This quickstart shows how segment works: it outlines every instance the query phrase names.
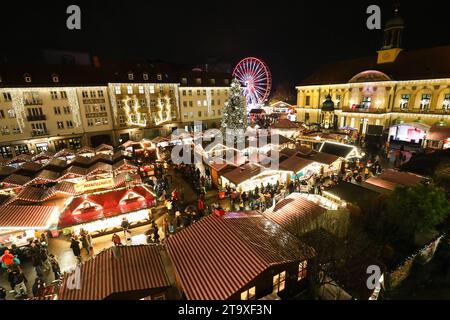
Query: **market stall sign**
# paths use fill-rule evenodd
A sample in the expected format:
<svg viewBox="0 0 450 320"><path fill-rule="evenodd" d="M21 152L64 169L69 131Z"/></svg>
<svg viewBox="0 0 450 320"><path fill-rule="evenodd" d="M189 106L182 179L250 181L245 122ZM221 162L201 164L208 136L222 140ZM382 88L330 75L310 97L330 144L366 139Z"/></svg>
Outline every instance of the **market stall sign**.
<svg viewBox="0 0 450 320"><path fill-rule="evenodd" d="M88 191L99 189L104 189L113 188L114 186L114 179L112 178L107 178L105 179L93 180L89 181L85 181L75 185L75 189L77 193L82 193Z"/></svg>

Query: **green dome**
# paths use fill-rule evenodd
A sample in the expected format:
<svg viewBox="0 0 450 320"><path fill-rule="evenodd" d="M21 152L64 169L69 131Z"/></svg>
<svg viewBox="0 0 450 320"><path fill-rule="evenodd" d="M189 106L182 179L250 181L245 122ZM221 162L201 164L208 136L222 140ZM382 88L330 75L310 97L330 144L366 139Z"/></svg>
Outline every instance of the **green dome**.
<svg viewBox="0 0 450 320"><path fill-rule="evenodd" d="M441 120L439 121L435 123L434 122L434 126L447 126L449 125L448 122L444 121L445 120Z"/></svg>
<svg viewBox="0 0 450 320"><path fill-rule="evenodd" d="M331 111L331 112L335 110L334 106L334 102L332 101L331 96L329 93L326 97L326 99L323 103L322 107L322 111Z"/></svg>
<svg viewBox="0 0 450 320"><path fill-rule="evenodd" d="M404 122L405 121L401 118L399 117L395 119L394 118L393 123L394 125L403 124Z"/></svg>

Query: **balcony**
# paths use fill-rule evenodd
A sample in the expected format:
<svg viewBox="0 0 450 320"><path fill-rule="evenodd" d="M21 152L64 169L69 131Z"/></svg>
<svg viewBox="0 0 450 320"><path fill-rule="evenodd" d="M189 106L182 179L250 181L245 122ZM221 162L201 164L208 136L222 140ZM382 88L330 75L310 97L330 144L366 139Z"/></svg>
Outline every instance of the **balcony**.
<svg viewBox="0 0 450 320"><path fill-rule="evenodd" d="M421 114L442 115L450 115L450 109L447 110L443 109L432 110L426 109L412 109L404 108L402 109L398 108L394 108L392 112L403 113Z"/></svg>
<svg viewBox="0 0 450 320"><path fill-rule="evenodd" d="M43 105L43 100L41 99L25 99L24 101L24 105L27 106Z"/></svg>
<svg viewBox="0 0 450 320"><path fill-rule="evenodd" d="M385 108L364 108L354 107L356 108L348 107L343 107L340 109L344 112L350 112L363 113L382 114L387 112Z"/></svg>
<svg viewBox="0 0 450 320"><path fill-rule="evenodd" d="M43 121L47 120L46 117L46 115L28 115L27 117L27 121L31 122L34 121Z"/></svg>
<svg viewBox="0 0 450 320"><path fill-rule="evenodd" d="M32 132L32 136L35 137L41 136L45 136L49 135L49 134L48 130L44 129L39 129L41 130L33 130Z"/></svg>

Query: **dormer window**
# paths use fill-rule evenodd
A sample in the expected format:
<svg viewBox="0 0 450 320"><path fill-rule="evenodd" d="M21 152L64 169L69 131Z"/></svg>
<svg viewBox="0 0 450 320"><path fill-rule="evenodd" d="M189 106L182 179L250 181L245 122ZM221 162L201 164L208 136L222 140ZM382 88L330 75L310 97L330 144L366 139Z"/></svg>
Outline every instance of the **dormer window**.
<svg viewBox="0 0 450 320"><path fill-rule="evenodd" d="M52 80L54 83L58 83L59 81L59 76L55 74L52 75Z"/></svg>
<svg viewBox="0 0 450 320"><path fill-rule="evenodd" d="M195 81L197 85L201 85L202 81L201 78L196 78L196 80Z"/></svg>
<svg viewBox="0 0 450 320"><path fill-rule="evenodd" d="M224 79L224 83L225 85L229 85L229 79Z"/></svg>
<svg viewBox="0 0 450 320"><path fill-rule="evenodd" d="M128 80L132 81L133 79L134 81L134 74L130 72L128 74Z"/></svg>
<svg viewBox="0 0 450 320"><path fill-rule="evenodd" d="M184 85L188 84L187 83L187 77L186 79L185 77L181 79L181 83Z"/></svg>
<svg viewBox="0 0 450 320"><path fill-rule="evenodd" d="M216 84L216 80L214 79L210 79L210 83L211 85L215 85Z"/></svg>
<svg viewBox="0 0 450 320"><path fill-rule="evenodd" d="M158 73L157 75L157 79L158 81L162 81L162 74Z"/></svg>
<svg viewBox="0 0 450 320"><path fill-rule="evenodd" d="M25 82L30 83L31 83L32 79L30 75L28 74L24 74L24 78Z"/></svg>
<svg viewBox="0 0 450 320"><path fill-rule="evenodd" d="M143 80L148 81L149 80L149 76L148 73L143 73Z"/></svg>

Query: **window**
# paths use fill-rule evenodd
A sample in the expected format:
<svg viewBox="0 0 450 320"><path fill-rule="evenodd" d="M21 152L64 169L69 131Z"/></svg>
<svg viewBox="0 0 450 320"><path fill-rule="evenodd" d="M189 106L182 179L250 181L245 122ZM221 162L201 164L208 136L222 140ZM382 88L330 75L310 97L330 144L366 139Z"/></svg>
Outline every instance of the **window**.
<svg viewBox="0 0 450 320"><path fill-rule="evenodd" d="M216 83L216 81L213 77L211 80L210 78L210 83L211 85L215 85Z"/></svg>
<svg viewBox="0 0 450 320"><path fill-rule="evenodd" d="M341 95L336 95L336 107L339 108L340 107L341 99Z"/></svg>
<svg viewBox="0 0 450 320"><path fill-rule="evenodd" d="M58 96L56 91L50 91L52 101L53 100L59 99L58 98Z"/></svg>
<svg viewBox="0 0 450 320"><path fill-rule="evenodd" d="M6 125L2 126L0 126L1 131L2 135L9 135L10 133L9 127Z"/></svg>
<svg viewBox="0 0 450 320"><path fill-rule="evenodd" d="M226 96L228 96L228 90L224 90L225 97Z"/></svg>
<svg viewBox="0 0 450 320"><path fill-rule="evenodd" d="M137 118L136 114L131 114L130 119L131 117L131 122L133 123L137 123Z"/></svg>
<svg viewBox="0 0 450 320"><path fill-rule="evenodd" d="M127 93L129 94L133 94L133 90L132 86L127 86Z"/></svg>
<svg viewBox="0 0 450 320"><path fill-rule="evenodd" d="M443 102L443 109L446 110L450 110L450 93L446 94L445 94Z"/></svg>
<svg viewBox="0 0 450 320"><path fill-rule="evenodd" d="M221 104L221 100L219 100L221 99L217 100L217 105L220 105Z"/></svg>
<svg viewBox="0 0 450 320"><path fill-rule="evenodd" d="M94 91L90 91L90 97L92 98L96 98L96 92Z"/></svg>
<svg viewBox="0 0 450 320"><path fill-rule="evenodd" d="M188 114L186 111L184 114L184 119L187 119L188 118Z"/></svg>
<svg viewBox="0 0 450 320"><path fill-rule="evenodd" d="M100 107L100 111L105 112L106 110L106 106L103 104L101 104Z"/></svg>
<svg viewBox="0 0 450 320"><path fill-rule="evenodd" d="M58 121L57 124L58 129L64 129L64 123L62 121Z"/></svg>
<svg viewBox="0 0 450 320"><path fill-rule="evenodd" d="M8 117L11 118L15 118L15 114L14 109L10 109L6 112L8 112Z"/></svg>
<svg viewBox="0 0 450 320"><path fill-rule="evenodd" d="M22 132L22 131L18 125L14 125L13 129L12 130L13 134L21 134Z"/></svg>
<svg viewBox="0 0 450 320"><path fill-rule="evenodd" d="M120 109L124 108L123 107L123 101L122 100L118 100L117 103L117 107Z"/></svg>
<svg viewBox="0 0 450 320"><path fill-rule="evenodd" d="M409 102L410 98L410 94L402 94L401 96L400 105L400 109L407 109L408 107Z"/></svg>
<svg viewBox="0 0 450 320"><path fill-rule="evenodd" d="M202 116L202 112L200 111L198 111L198 117L201 117Z"/></svg>
<svg viewBox="0 0 450 320"><path fill-rule="evenodd" d="M371 106L371 104L372 98L368 96L365 96L362 101L360 107L361 108L369 109Z"/></svg>
<svg viewBox="0 0 450 320"><path fill-rule="evenodd" d="M273 277L273 293L278 293L284 290L285 288L286 272L284 271L278 274Z"/></svg>
<svg viewBox="0 0 450 320"><path fill-rule="evenodd" d="M64 114L70 114L71 112L70 107L68 106L64 106L66 107L63 107Z"/></svg>
<svg viewBox="0 0 450 320"><path fill-rule="evenodd" d="M200 107L201 106L201 102L199 99L197 102L197 106Z"/></svg>
<svg viewBox="0 0 450 320"><path fill-rule="evenodd" d="M3 119L5 118L5 115L3 110L0 110L0 118Z"/></svg>
<svg viewBox="0 0 450 320"><path fill-rule="evenodd" d="M88 98L88 92L86 91L82 91L82 97L84 98ZM117 95L117 92L116 93Z"/></svg>
<svg viewBox="0 0 450 320"><path fill-rule="evenodd" d="M151 94L154 94L155 93L155 89L153 85L149 87L149 90Z"/></svg>
<svg viewBox="0 0 450 320"><path fill-rule="evenodd" d="M188 84L187 83L187 78L183 77L181 80L181 83L184 85Z"/></svg>
<svg viewBox="0 0 450 320"><path fill-rule="evenodd" d="M57 115L61 114L61 110L60 107L54 107L54 114Z"/></svg>
<svg viewBox="0 0 450 320"><path fill-rule="evenodd" d="M143 73L143 80L148 81L149 80L149 76L148 73Z"/></svg>
<svg viewBox="0 0 450 320"><path fill-rule="evenodd" d="M195 82L197 85L201 85L202 81L202 79L200 78L196 78Z"/></svg>
<svg viewBox="0 0 450 320"><path fill-rule="evenodd" d="M158 81L162 81L162 74L158 73L157 75L157 79Z"/></svg>
<svg viewBox="0 0 450 320"><path fill-rule="evenodd" d="M133 73L128 73L128 80L134 80L134 76Z"/></svg>
<svg viewBox="0 0 450 320"><path fill-rule="evenodd" d="M11 95L10 93L6 92L3 93L3 97L5 101L5 102L10 101L12 100Z"/></svg>
<svg viewBox="0 0 450 320"><path fill-rule="evenodd" d="M302 279L306 278L307 272L307 262L306 260L304 261L299 263L298 274L298 281L302 280Z"/></svg>
<svg viewBox="0 0 450 320"><path fill-rule="evenodd" d="M52 80L54 83L58 83L59 81L59 76L57 75L52 75Z"/></svg>
<svg viewBox="0 0 450 320"><path fill-rule="evenodd" d="M214 106L215 105L215 101L213 100L211 100L211 106Z"/></svg>
<svg viewBox="0 0 450 320"><path fill-rule="evenodd" d="M25 154L29 154L29 150L27 145L25 144L20 144L22 145L18 145L14 146L14 151L16 155Z"/></svg>
<svg viewBox="0 0 450 320"><path fill-rule="evenodd" d="M24 77L25 82L30 83L32 80L31 76L29 74L25 74Z"/></svg>
<svg viewBox="0 0 450 320"><path fill-rule="evenodd" d="M197 90L197 95L200 96L200 90Z"/></svg>
<svg viewBox="0 0 450 320"><path fill-rule="evenodd" d="M61 91L60 94L61 99L67 99L67 95L66 91Z"/></svg>
<svg viewBox="0 0 450 320"><path fill-rule="evenodd" d="M224 83L225 85L229 85L229 79L224 79Z"/></svg>
<svg viewBox="0 0 450 320"><path fill-rule="evenodd" d="M421 104L420 105L420 109L421 111L425 111L428 110L430 104L431 98L431 94L422 94Z"/></svg>
<svg viewBox="0 0 450 320"><path fill-rule="evenodd" d="M11 158L12 156L12 152L11 147L7 146L0 146L0 153L3 158Z"/></svg>
<svg viewBox="0 0 450 320"><path fill-rule="evenodd" d="M183 101L183 107L187 107L187 101Z"/></svg>
<svg viewBox="0 0 450 320"><path fill-rule="evenodd" d="M207 100L204 100L203 102L203 106L206 107L208 105Z"/></svg>
<svg viewBox="0 0 450 320"><path fill-rule="evenodd" d="M211 91L211 95L214 96L214 92L215 93L213 88Z"/></svg>
<svg viewBox="0 0 450 320"><path fill-rule="evenodd" d="M108 123L108 119L106 118L102 118L102 121L104 125L107 125Z"/></svg>
<svg viewBox="0 0 450 320"><path fill-rule="evenodd" d="M93 119L88 119L87 122L88 126L90 127L94 126L94 122ZM119 120L121 120L121 117L123 116L119 116Z"/></svg>
<svg viewBox="0 0 450 320"><path fill-rule="evenodd" d="M182 96L186 96L186 90L182 90Z"/></svg>
<svg viewBox="0 0 450 320"><path fill-rule="evenodd" d="M206 96L206 90L203 90L203 95Z"/></svg>
<svg viewBox="0 0 450 320"><path fill-rule="evenodd" d="M305 98L305 106L310 106L310 97L308 94Z"/></svg>
<svg viewBox="0 0 450 320"><path fill-rule="evenodd" d="M249 289L242 292L241 293L241 300L255 300L256 287L254 286Z"/></svg>
<svg viewBox="0 0 450 320"><path fill-rule="evenodd" d="M191 101L189 101L189 107L193 107L193 102Z"/></svg>
<svg viewBox="0 0 450 320"><path fill-rule="evenodd" d="M97 93L99 98L103 98L104 96L104 94L102 90L98 90Z"/></svg>
<svg viewBox="0 0 450 320"><path fill-rule="evenodd" d="M144 99L140 99L140 105L141 107L145 107L146 105L146 100Z"/></svg>
<svg viewBox="0 0 450 320"><path fill-rule="evenodd" d="M212 110L212 116L215 116L215 110Z"/></svg>
<svg viewBox="0 0 450 320"><path fill-rule="evenodd" d="M188 93L189 96L192 96L192 90L189 90Z"/></svg>
<svg viewBox="0 0 450 320"><path fill-rule="evenodd" d="M159 87L159 92L163 93L162 92L164 91L164 87L165 86L161 85Z"/></svg>
<svg viewBox="0 0 450 320"><path fill-rule="evenodd" d="M191 119L192 117L193 119L193 114L195 113L191 112L189 114Z"/></svg>
<svg viewBox="0 0 450 320"><path fill-rule="evenodd" d="M73 122L70 120L69 120L65 122L67 123L66 124L67 128L73 128Z"/></svg>
<svg viewBox="0 0 450 320"><path fill-rule="evenodd" d="M138 89L139 94L144 94L144 86L140 85L139 84Z"/></svg>
<svg viewBox="0 0 450 320"><path fill-rule="evenodd" d="M121 93L121 87L119 86L115 86L115 93L116 95L120 95Z"/></svg>

